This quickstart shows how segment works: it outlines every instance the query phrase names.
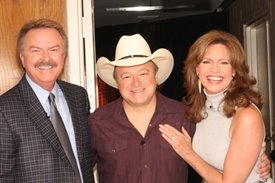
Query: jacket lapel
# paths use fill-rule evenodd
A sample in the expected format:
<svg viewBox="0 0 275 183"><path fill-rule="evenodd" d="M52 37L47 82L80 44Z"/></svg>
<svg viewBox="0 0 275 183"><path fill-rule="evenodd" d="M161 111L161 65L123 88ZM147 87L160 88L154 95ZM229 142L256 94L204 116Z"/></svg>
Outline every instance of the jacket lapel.
<svg viewBox="0 0 275 183"><path fill-rule="evenodd" d="M25 113L29 118L31 122L35 125L37 129L42 135L49 143L52 147L59 155L65 161L69 163L69 162L63 149L50 120L50 119L42 106L39 101L37 97L25 78L24 76L19 85L20 89L20 93L22 97L23 102L25 106Z"/></svg>
<svg viewBox="0 0 275 183"><path fill-rule="evenodd" d="M82 159L82 150L81 141L82 143L81 123L79 123L79 118L77 102L79 102L79 100L73 93L66 83L62 82L59 81L58 83L65 97L70 112L73 125L74 129L76 143L78 155L79 160L80 159Z"/></svg>

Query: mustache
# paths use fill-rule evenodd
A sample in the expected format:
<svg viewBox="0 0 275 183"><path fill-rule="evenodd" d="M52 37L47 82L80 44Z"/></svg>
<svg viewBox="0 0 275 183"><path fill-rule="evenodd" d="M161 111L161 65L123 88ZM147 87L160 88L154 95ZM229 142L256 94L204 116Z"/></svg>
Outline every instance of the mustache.
<svg viewBox="0 0 275 183"><path fill-rule="evenodd" d="M56 67L57 65L55 61L51 59L49 60L45 61L47 60L39 60L35 65L35 67Z"/></svg>

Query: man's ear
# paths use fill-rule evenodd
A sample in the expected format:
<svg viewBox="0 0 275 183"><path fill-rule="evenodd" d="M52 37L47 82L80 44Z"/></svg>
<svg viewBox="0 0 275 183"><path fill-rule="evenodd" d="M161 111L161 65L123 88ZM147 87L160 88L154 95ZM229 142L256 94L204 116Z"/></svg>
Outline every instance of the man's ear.
<svg viewBox="0 0 275 183"><path fill-rule="evenodd" d="M22 66L25 67L24 60L24 58L21 52L19 55L19 56Z"/></svg>

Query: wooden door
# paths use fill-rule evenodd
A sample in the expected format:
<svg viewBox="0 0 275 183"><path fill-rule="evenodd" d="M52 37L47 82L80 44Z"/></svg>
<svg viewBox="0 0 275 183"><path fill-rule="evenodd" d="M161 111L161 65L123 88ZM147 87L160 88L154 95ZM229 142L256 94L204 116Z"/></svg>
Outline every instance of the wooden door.
<svg viewBox="0 0 275 183"><path fill-rule="evenodd" d="M66 0L0 0L0 95L15 85L21 78L23 71L19 60L16 51L16 45L17 35L20 29L24 23L29 21L33 19L44 18L50 18L57 21L66 28Z"/></svg>

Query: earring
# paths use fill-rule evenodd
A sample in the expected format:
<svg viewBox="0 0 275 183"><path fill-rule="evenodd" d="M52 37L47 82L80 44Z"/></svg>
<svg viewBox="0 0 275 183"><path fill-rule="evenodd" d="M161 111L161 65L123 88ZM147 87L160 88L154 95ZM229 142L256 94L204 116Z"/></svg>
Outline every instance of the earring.
<svg viewBox="0 0 275 183"><path fill-rule="evenodd" d="M234 82L235 78L235 74L233 74L232 77L232 82Z"/></svg>
<svg viewBox="0 0 275 183"><path fill-rule="evenodd" d="M201 93L202 88L200 79L198 79L198 85L199 93Z"/></svg>

